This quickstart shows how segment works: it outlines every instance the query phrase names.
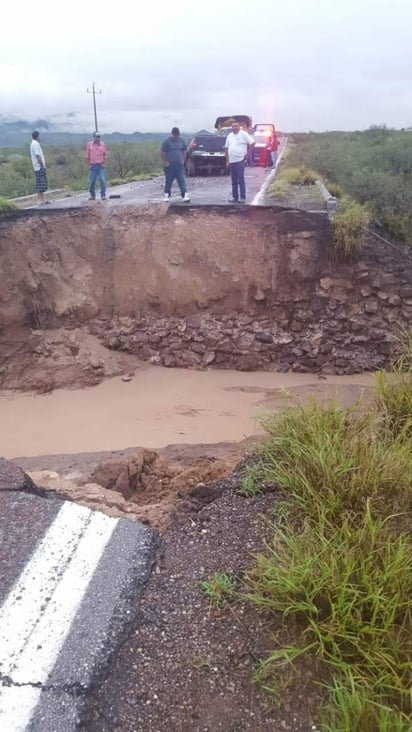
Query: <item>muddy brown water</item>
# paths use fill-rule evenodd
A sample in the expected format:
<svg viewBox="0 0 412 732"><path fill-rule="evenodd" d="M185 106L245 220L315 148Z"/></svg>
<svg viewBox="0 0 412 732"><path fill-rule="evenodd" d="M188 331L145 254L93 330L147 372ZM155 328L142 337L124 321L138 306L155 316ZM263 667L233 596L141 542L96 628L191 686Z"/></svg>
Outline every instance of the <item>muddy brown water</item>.
<svg viewBox="0 0 412 732"><path fill-rule="evenodd" d="M121 449L132 446L159 448L172 444L217 443L223 441L237 441L260 432L256 419L263 408L281 408L288 400L284 389L292 396L306 398L311 395L322 401L335 398L344 406L351 404L363 393L369 393L374 381L372 374L321 377L311 374L223 371L212 370L204 372L150 367L137 373L129 383L119 378L109 379L94 387L76 390L63 389L44 395L10 392L0 392L0 454L7 458Z"/></svg>

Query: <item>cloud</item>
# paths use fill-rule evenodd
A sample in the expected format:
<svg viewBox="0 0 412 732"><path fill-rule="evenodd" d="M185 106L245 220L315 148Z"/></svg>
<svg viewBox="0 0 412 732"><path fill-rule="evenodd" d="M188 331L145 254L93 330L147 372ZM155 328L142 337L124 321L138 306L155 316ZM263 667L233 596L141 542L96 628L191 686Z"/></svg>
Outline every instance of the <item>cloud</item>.
<svg viewBox="0 0 412 732"><path fill-rule="evenodd" d="M164 0L146 6L125 0L118 6L102 2L98 9L73 0L62 18L53 0L43 0L36 16L42 31L42 43L33 29L32 7L24 0L22 5L8 5L8 25L0 50L0 89L3 115L26 118L31 115L84 131L94 127L91 95L86 93L94 80L103 93L96 98L102 130L166 130L174 123L187 130L211 127L217 114L248 113L255 119L274 119L281 129L354 129L381 122L400 127L412 124L410 28L412 24L412 9L408 0L392 0L390 7L375 0L347 0L339 5L328 0L292 0L287 4L276 4L271 0L261 0L256 6L240 3L231 6L215 0L194 8L192 0L182 0L177 7Z"/></svg>

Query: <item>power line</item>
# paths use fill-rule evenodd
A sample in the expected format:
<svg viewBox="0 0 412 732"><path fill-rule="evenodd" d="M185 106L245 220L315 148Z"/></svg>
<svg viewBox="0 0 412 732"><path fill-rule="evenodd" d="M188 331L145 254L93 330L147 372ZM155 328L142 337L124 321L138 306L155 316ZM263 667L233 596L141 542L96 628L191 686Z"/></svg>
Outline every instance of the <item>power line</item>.
<svg viewBox="0 0 412 732"><path fill-rule="evenodd" d="M99 91L96 91L95 86L95 82L93 82L92 86L92 90L87 89L87 93L92 94L93 96L94 119L95 121L95 131L98 132L97 108L96 107L96 95L98 94L102 94L101 88Z"/></svg>

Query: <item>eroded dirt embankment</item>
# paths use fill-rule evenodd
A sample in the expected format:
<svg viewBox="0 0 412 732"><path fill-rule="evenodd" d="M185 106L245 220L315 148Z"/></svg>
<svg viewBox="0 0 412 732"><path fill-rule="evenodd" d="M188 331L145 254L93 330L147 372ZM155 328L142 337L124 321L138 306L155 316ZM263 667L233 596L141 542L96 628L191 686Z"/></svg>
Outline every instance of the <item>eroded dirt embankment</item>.
<svg viewBox="0 0 412 732"><path fill-rule="evenodd" d="M141 359L168 366L309 371L329 373L352 373L383 366L396 346L395 325L406 327L412 322L412 260L399 251L377 242L367 242L361 260L350 266L332 261L330 223L324 214L250 207L191 209L152 207L138 209L129 207L93 212L84 210L65 212L57 211L3 220L0 226L1 243L0 252L0 304L1 350L0 387L48 390L59 386L95 384L105 376L135 370Z"/></svg>

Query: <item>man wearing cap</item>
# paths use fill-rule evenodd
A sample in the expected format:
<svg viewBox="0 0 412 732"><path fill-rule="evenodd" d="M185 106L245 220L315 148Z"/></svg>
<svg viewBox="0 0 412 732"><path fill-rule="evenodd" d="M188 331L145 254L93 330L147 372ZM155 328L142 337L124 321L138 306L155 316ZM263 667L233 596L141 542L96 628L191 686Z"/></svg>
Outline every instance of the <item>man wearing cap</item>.
<svg viewBox="0 0 412 732"><path fill-rule="evenodd" d="M106 160L106 147L104 142L102 142L100 133L96 130L93 134L93 139L87 143L86 152L86 159L89 165L89 189L90 195L89 200L95 200L96 196L95 186L97 177L99 178L101 199L106 200L105 164Z"/></svg>

